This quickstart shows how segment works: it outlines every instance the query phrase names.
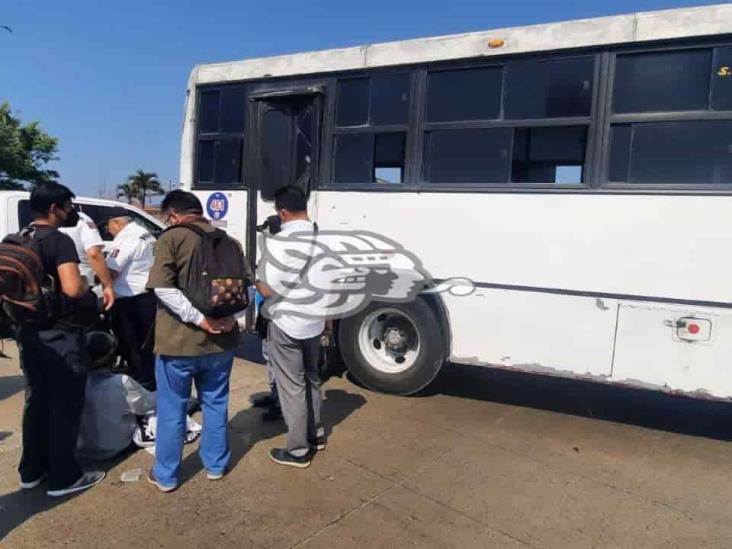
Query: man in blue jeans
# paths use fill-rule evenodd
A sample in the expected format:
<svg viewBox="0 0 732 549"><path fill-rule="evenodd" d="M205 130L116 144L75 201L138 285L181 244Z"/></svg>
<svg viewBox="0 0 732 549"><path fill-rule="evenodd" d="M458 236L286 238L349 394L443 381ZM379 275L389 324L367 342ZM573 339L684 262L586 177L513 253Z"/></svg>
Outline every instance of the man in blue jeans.
<svg viewBox="0 0 732 549"><path fill-rule="evenodd" d="M155 260L148 279L147 288L154 290L159 302L156 320L155 338L157 398L156 459L148 480L164 493L177 489L186 425L186 408L191 392L191 383L195 382L203 414L203 425L199 453L209 480L219 480L225 475L230 456L227 433L229 382L234 350L238 344L237 318L231 317L217 319L207 318L191 304L182 290L190 269L192 257L202 237L192 230L181 229L162 233L157 242L155 252ZM204 218L201 203L195 195L181 190L176 190L166 195L160 208L169 225L192 224L205 231L213 231L214 227Z"/></svg>

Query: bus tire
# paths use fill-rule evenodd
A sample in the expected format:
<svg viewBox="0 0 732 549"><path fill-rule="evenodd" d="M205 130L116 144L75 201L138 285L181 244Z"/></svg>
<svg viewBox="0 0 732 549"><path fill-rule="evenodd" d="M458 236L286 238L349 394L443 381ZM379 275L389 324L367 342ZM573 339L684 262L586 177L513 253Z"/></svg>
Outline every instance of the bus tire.
<svg viewBox="0 0 732 549"><path fill-rule="evenodd" d="M355 379L369 389L392 394L407 395L418 392L435 379L443 364L447 354L444 335L439 319L432 307L422 298L406 303L372 303L360 313L339 322L339 347L346 366Z"/></svg>

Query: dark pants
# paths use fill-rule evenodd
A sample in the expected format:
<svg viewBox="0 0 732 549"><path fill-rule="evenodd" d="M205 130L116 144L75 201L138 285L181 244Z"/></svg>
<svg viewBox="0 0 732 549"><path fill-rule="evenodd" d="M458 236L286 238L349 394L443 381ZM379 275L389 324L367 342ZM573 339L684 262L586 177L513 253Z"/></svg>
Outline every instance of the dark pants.
<svg viewBox="0 0 732 549"><path fill-rule="evenodd" d="M48 490L64 489L77 481L82 476L82 471L75 458L81 416L84 404L86 376L86 363L81 333L61 330L50 330L38 332L23 332L19 338L21 364L26 380L25 405L23 420L23 447L19 470L22 482L31 482L48 473Z"/></svg>
<svg viewBox="0 0 732 549"><path fill-rule="evenodd" d="M155 378L155 359L153 351L153 333L157 305L155 296L151 291L136 296L118 298L112 310L111 318L112 328L119 341L119 352L128 367L129 375L150 391L155 391L156 387Z"/></svg>

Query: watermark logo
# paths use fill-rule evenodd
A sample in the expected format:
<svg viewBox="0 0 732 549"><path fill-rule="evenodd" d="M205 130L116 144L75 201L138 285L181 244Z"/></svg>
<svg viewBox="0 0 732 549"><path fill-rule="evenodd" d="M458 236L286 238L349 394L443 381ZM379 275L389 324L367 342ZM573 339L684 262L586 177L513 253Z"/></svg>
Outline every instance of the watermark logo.
<svg viewBox="0 0 732 549"><path fill-rule="evenodd" d="M262 255L258 268L259 275L272 289L275 295L263 304L263 313L267 318L276 318L281 315L293 315L308 318L326 319L354 315L373 301L396 303L412 301L421 293L449 292L455 295L469 295L475 288L469 279L451 279L437 284L418 257L393 240L370 231L321 231L316 234L305 232L262 236L260 243Z"/></svg>

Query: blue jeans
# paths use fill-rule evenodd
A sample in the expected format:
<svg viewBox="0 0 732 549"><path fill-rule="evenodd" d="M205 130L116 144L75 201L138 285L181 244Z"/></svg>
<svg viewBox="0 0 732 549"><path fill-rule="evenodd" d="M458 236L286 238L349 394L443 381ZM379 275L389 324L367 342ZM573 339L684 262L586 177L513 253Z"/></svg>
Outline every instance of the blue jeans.
<svg viewBox="0 0 732 549"><path fill-rule="evenodd" d="M186 406L191 393L191 382L195 381L203 416L199 453L205 469L213 473L223 473L230 459L230 452L227 433L229 387L230 374L233 361L233 353L228 352L191 357L157 356L155 368L157 387L157 420L154 473L156 481L167 488L177 486L186 429Z"/></svg>

